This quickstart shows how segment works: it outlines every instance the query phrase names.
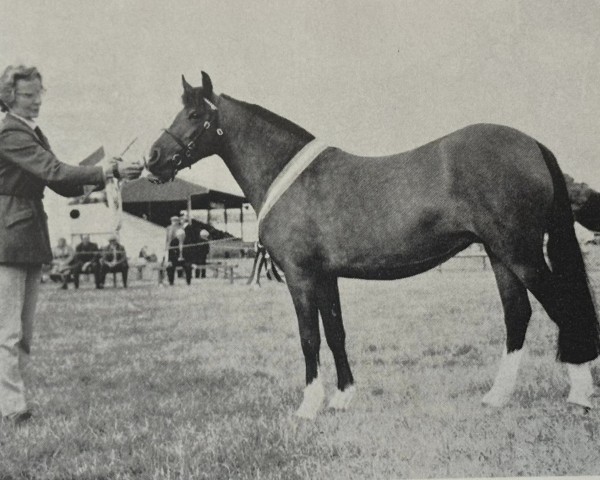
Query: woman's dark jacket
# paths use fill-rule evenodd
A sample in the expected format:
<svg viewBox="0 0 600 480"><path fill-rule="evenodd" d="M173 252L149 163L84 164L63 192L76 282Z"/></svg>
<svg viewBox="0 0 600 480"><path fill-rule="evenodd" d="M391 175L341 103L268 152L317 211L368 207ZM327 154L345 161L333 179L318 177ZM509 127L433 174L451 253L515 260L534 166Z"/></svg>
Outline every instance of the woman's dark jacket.
<svg viewBox="0 0 600 480"><path fill-rule="evenodd" d="M0 125L0 264L37 264L50 263L52 256L46 216L42 203L43 193L46 186L62 196L70 197L83 195L83 185L104 185L102 167L72 166L59 161L52 152L47 140L43 134L39 135L26 124L9 113Z"/></svg>

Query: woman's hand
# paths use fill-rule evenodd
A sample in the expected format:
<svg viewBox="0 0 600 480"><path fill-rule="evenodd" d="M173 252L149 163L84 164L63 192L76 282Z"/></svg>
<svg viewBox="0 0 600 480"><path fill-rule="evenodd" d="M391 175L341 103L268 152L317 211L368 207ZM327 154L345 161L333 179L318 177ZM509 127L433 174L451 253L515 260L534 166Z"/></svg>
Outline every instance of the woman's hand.
<svg viewBox="0 0 600 480"><path fill-rule="evenodd" d="M138 161L134 161L130 162L118 162L117 167L120 175L122 179L133 180L139 178L144 168L143 164Z"/></svg>
<svg viewBox="0 0 600 480"><path fill-rule="evenodd" d="M113 161L104 167L104 172L107 178L112 177L125 180L133 180L139 178L144 168L143 164L138 161L124 161L119 158L114 158Z"/></svg>

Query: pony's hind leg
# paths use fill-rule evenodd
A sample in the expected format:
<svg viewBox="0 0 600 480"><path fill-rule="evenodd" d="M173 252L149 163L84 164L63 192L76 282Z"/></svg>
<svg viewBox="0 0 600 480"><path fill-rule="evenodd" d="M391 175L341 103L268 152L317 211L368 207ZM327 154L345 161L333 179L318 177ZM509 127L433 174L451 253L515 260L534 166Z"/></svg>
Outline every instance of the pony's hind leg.
<svg viewBox="0 0 600 480"><path fill-rule="evenodd" d="M502 301L506 328L506 343L499 369L492 388L482 399L485 404L496 407L502 406L509 401L515 388L518 370L523 351L526 332L532 311L526 288L516 275L488 250L488 253Z"/></svg>
<svg viewBox="0 0 600 480"><path fill-rule="evenodd" d="M332 352L336 368L338 381L336 392L329 403L329 407L338 410L344 410L348 408L355 392L354 382L347 356L345 345L345 332L342 319L341 309L338 285L336 277L325 277L320 280L317 297L319 310L322 318L326 339L329 346Z"/></svg>
<svg viewBox="0 0 600 480"><path fill-rule="evenodd" d="M567 364L571 383L571 389L568 401L589 408L593 387L589 363L600 355L600 327L592 294L589 284L583 257L573 224L574 220L569 195L562 172L553 153L543 145L538 143L539 148L551 176L554 194L551 216L547 230L548 235L547 254L553 271L543 270L543 277L538 285L532 285L530 289L542 304L550 317L559 326L559 359Z"/></svg>
<svg viewBox="0 0 600 480"><path fill-rule="evenodd" d="M593 393L593 384L590 367L591 361L597 357L594 339L597 335L592 322L584 322L583 318L587 313L581 307L585 300L579 290L587 288L587 284L569 283L564 281L556 275L546 269L529 288L540 302L549 316L559 328L558 343L558 355L560 360L566 363L571 387L567 401L591 409L591 397Z"/></svg>
<svg viewBox="0 0 600 480"><path fill-rule="evenodd" d="M306 371L306 385L303 400L295 415L303 418L314 419L321 408L325 397L324 389L319 374L319 360L320 338L317 303L317 282L312 278L299 274L295 275L286 271L287 285L292 297L298 320L302 351L305 357Z"/></svg>
<svg viewBox="0 0 600 480"><path fill-rule="evenodd" d="M571 385L568 402L580 405L587 408L591 407L590 398L593 392L593 386L589 363L597 357L597 348L596 343L597 333L595 323L587 318L594 314L592 302L588 298L587 284L576 280L567 282L549 269L545 261L541 260L528 265L516 266L514 271L541 304L552 321L557 325L559 330L558 341L558 356L560 361L566 363Z"/></svg>

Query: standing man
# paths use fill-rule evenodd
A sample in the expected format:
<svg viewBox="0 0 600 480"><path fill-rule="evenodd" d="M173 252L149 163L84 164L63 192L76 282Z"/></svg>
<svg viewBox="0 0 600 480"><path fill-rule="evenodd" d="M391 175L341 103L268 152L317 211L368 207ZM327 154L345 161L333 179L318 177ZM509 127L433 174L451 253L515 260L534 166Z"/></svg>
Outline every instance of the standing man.
<svg viewBox="0 0 600 480"><path fill-rule="evenodd" d="M186 283L190 286L192 271L191 262L186 258L187 252L184 252L184 246L186 235L181 223L181 218L174 215L171 219L171 225L167 226L166 239L166 271L169 285L174 285L175 276L177 267L182 267L185 273Z"/></svg>
<svg viewBox="0 0 600 480"><path fill-rule="evenodd" d="M43 193L46 185L62 196L78 196L83 194L83 185L103 186L111 176L126 179L139 178L143 167L138 163L115 162L105 166L73 166L60 162L52 151L47 139L35 122L39 114L44 91L41 73L34 67L8 66L0 77L0 110L8 113L0 125L0 220L0 303L1 307L0 324L0 415L3 420L19 423L32 417L27 405L19 358L28 356L32 341L35 311L40 285L42 265L50 263L52 259L46 216L42 203Z"/></svg>
<svg viewBox="0 0 600 480"><path fill-rule="evenodd" d="M180 214L181 220L181 224L185 234L184 239L184 250L183 255L186 261L195 273L195 278L199 278L200 270L195 266L203 264L200 259L201 255L201 240L198 231L193 225L188 213L185 211Z"/></svg>
<svg viewBox="0 0 600 480"><path fill-rule="evenodd" d="M178 216L173 216L170 218L171 224L166 229L165 254L163 258L168 261L172 256L170 250L175 249L177 250L175 259L179 260L183 260L183 245L185 237L185 232L182 227L181 222L181 218Z"/></svg>
<svg viewBox="0 0 600 480"><path fill-rule="evenodd" d="M202 266L196 270L196 278L200 278L198 277L205 278L206 276L206 267L207 259L210 249L209 238L210 236L208 230L202 229L199 236L199 244L197 250L197 264Z"/></svg>

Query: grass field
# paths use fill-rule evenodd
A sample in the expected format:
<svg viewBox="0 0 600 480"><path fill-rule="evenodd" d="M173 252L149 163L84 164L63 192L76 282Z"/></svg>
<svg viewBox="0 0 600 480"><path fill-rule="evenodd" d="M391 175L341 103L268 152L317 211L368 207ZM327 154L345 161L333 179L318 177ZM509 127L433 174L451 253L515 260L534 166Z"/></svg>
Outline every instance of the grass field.
<svg viewBox="0 0 600 480"><path fill-rule="evenodd" d="M261 289L251 289L240 279L233 286L221 279L209 279L186 286L182 280L173 288L160 288L153 283L133 281L129 289L94 290L88 283L78 291L63 291L50 284L43 285L34 349L27 375L36 417L22 428L3 425L0 431L0 479L336 479L549 475L591 475L600 473L600 409L585 414L566 405L567 385L566 369L555 361L555 328L536 302L518 387L511 405L499 410L483 407L480 402L495 375L505 337L500 304L492 273L479 267L463 271L450 268L398 282L340 281L348 350L358 389L350 412L322 412L314 422L297 420L293 415L302 397L304 366L292 304L285 286L265 281ZM322 370L328 395L335 390L335 378L332 357L323 341ZM600 291L600 271L592 275L596 291Z"/></svg>

